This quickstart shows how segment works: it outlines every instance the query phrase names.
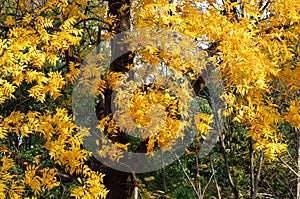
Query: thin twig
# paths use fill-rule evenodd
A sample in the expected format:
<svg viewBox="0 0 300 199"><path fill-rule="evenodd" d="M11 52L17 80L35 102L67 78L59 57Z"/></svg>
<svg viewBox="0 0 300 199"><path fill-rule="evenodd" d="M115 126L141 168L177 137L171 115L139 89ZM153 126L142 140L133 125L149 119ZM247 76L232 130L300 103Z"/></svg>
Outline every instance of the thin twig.
<svg viewBox="0 0 300 199"><path fill-rule="evenodd" d="M291 191L290 192L293 196L294 199L295 197L295 196L291 188L287 185L279 178L277 179L287 190Z"/></svg>
<svg viewBox="0 0 300 199"><path fill-rule="evenodd" d="M278 157L279 160L293 172L296 176L300 178L300 175L292 168L280 157Z"/></svg>
<svg viewBox="0 0 300 199"><path fill-rule="evenodd" d="M204 199L204 196L205 192L212 180L214 176L214 174L213 172L208 182L204 188L203 191L202 196Z"/></svg>
<svg viewBox="0 0 300 199"><path fill-rule="evenodd" d="M62 181L61 178L59 178L60 182L60 187L62 187L61 195L61 199L63 198L65 191L65 186L64 186Z"/></svg>
<svg viewBox="0 0 300 199"><path fill-rule="evenodd" d="M12 26L1 24L0 24L0 28L3 29L8 30L14 27Z"/></svg>
<svg viewBox="0 0 300 199"><path fill-rule="evenodd" d="M198 197L199 199L200 197L200 196L198 192L197 191L197 190L188 174L186 172L182 163L176 153L174 151L175 156L183 171L185 175L192 187L194 191Z"/></svg>
<svg viewBox="0 0 300 199"><path fill-rule="evenodd" d="M222 126L220 123L219 116L218 118L218 113L213 105L212 101L213 99L208 96L210 95L207 95L207 101L209 104L209 105L213 112L214 121L215 121L217 126L217 130L219 137L222 150L222 153L224 160L226 170L229 183L234 195L234 197L235 199L239 199L239 193L237 188L235 184L231 175L230 167L229 165L228 156L226 151L225 142L222 133Z"/></svg>
<svg viewBox="0 0 300 199"><path fill-rule="evenodd" d="M216 187L218 196L218 199L221 199L221 196L219 188L217 181L217 178L216 177L214 168L213 163L211 156L210 157L210 166L213 174Z"/></svg>
<svg viewBox="0 0 300 199"><path fill-rule="evenodd" d="M249 137L249 145L250 161L250 197L251 199L255 199L256 197L255 193L256 193L255 187L255 183L254 168L254 154L253 145L253 141L252 137Z"/></svg>
<svg viewBox="0 0 300 199"><path fill-rule="evenodd" d="M199 194L199 199L201 199L203 196L201 192L202 192L201 189L200 175L199 168L198 155L196 155L196 183L197 187L196 187ZM197 154L199 154L198 152Z"/></svg>
<svg viewBox="0 0 300 199"><path fill-rule="evenodd" d="M81 23L84 22L92 20L102 22L100 23L104 23L108 25L110 25L108 23L99 18L95 17L88 17L90 18L83 19L79 21L75 24L74 23L74 27L75 27Z"/></svg>

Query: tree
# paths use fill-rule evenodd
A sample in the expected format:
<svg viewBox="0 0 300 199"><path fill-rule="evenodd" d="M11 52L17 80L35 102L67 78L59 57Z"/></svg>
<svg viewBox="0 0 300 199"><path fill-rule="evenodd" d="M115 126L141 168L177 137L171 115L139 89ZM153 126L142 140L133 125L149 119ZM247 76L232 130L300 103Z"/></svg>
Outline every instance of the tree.
<svg viewBox="0 0 300 199"><path fill-rule="evenodd" d="M73 196L77 198L125 198L130 196L138 176L134 172L130 173L114 170L98 160L105 157L115 162L121 161L126 151L153 154L159 147L164 152L161 156L163 162L166 153L176 149L175 139L185 141L190 138L184 129L192 128L191 123L197 126L196 138L187 152L191 155L196 168L191 168L184 160L189 160L189 156L183 156L174 167L182 171L198 198L202 198L201 184L213 178L217 186L210 187L208 182L206 189L223 196L238 198L246 195L256 199L261 189L275 197L285 192L281 189L273 189L279 185L264 172L274 174L277 169L299 178L299 165L291 166L292 161L287 160L289 150L294 156L298 148L291 145L290 141L298 136L300 116L299 111L299 20L300 0L270 1L176 1L130 1L54 0L28 1L4 0L0 6L0 68L0 102L1 106L0 133L1 154L0 187L0 198L22 198L27 197L52 198ZM94 97L97 122L94 127L75 125L78 107L72 105L76 100L71 92L82 87L81 104L90 103L85 96L93 79L92 87L98 87ZM204 75L212 64L220 74L225 88L222 97L226 105L223 118L213 102L213 91ZM129 83L133 80L130 71L137 70L138 76L145 77L143 71L138 73L141 66L147 68L148 77L167 78L172 87L152 82L139 86ZM210 156L218 159L198 159L200 145L205 146L215 132L220 140ZM109 54L113 61L100 69L92 66L104 63L101 56L106 45L110 45ZM105 148L106 144L91 136L96 125L111 143ZM209 109L206 113L193 112L185 105L195 101ZM101 142L102 150L92 152L88 150L87 141ZM113 110L111 104L129 106L126 114ZM207 172L202 179L199 165L210 165L211 173ZM136 33L145 32L136 37L119 34L127 30ZM215 164L225 172L218 177L215 171ZM122 89L126 83L134 88L132 92ZM163 119L165 123L157 128L146 128L152 124L159 125ZM114 92L118 92L122 99L112 98ZM137 130L141 133L137 139L131 136ZM164 176L168 171L168 167L162 166ZM139 48L131 49L129 43ZM225 191L220 193L219 184ZM239 160L234 157L243 154ZM181 45L169 46L177 42ZM90 125L88 117L85 122ZM132 128L133 123L138 127ZM100 78L95 78L100 73Z"/></svg>
<svg viewBox="0 0 300 199"><path fill-rule="evenodd" d="M98 2L78 1L4 1L1 5L1 62L1 176L0 180L1 198L21 198L28 197L51 198L67 198L71 196L78 198L105 198L108 192L103 183L104 175L97 171L92 170L86 163L91 154L82 147L82 139L76 127L70 114L70 97L73 83L79 72L78 67L82 60L81 53L85 51L91 41L81 41L85 33L77 26L87 27L86 22L91 19L100 20L105 16L98 13L92 16L91 12L105 10L105 7L98 7ZM94 32L89 32L91 39L96 37Z"/></svg>

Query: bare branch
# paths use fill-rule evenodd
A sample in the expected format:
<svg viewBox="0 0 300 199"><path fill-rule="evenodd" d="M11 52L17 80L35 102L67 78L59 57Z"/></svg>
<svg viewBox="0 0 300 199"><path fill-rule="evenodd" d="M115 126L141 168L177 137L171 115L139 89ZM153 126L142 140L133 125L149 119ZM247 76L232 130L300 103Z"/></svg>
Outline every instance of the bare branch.
<svg viewBox="0 0 300 199"><path fill-rule="evenodd" d="M217 191L218 197L218 199L221 199L221 196L219 188L217 181L217 178L216 177L214 168L213 163L211 156L210 157L210 166L213 173L215 183Z"/></svg>
<svg viewBox="0 0 300 199"><path fill-rule="evenodd" d="M8 30L14 27L12 26L1 24L0 24L0 29L3 29Z"/></svg>
<svg viewBox="0 0 300 199"><path fill-rule="evenodd" d="M187 174L183 165L176 153L174 151L175 156L183 171L185 175L192 187L198 198L202 197L200 195L197 191L197 190L188 174Z"/></svg>
<svg viewBox="0 0 300 199"><path fill-rule="evenodd" d="M299 178L300 178L300 175L292 168L280 157L277 158L281 161L279 162L281 162L287 167Z"/></svg>
<svg viewBox="0 0 300 199"><path fill-rule="evenodd" d="M202 196L204 199L204 195L206 191L206 190L211 182L214 176L214 170L212 170L212 175L211 175L209 180L207 184L206 185L203 190ZM218 191L218 186L217 189Z"/></svg>
<svg viewBox="0 0 300 199"><path fill-rule="evenodd" d="M258 184L259 182L262 169L263 162L264 152L262 149L260 153L259 165L256 178L255 183L255 190L257 193Z"/></svg>
<svg viewBox="0 0 300 199"><path fill-rule="evenodd" d="M254 154L253 145L253 141L252 137L249 137L249 145L250 161L250 198L255 199L256 197L255 183L254 170Z"/></svg>
<svg viewBox="0 0 300 199"><path fill-rule="evenodd" d="M235 199L239 199L239 193L237 188L232 178L229 164L228 157L226 150L225 143L222 133L222 126L220 122L220 120L218 116L218 112L216 111L214 106L212 104L212 100L209 96L206 98L209 104L209 105L213 112L214 121L216 122L218 135L219 135L220 143L221 143L222 153L224 160L227 176L230 186L233 192L234 196Z"/></svg>

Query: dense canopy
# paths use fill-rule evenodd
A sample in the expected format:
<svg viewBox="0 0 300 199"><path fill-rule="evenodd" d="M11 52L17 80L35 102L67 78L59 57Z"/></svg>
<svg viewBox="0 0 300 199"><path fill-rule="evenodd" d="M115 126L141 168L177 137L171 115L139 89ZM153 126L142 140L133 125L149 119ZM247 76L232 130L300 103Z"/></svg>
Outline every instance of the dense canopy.
<svg viewBox="0 0 300 199"><path fill-rule="evenodd" d="M299 79L300 73L300 0L213 0L201 1L173 0L106 1L84 0L2 0L0 6L0 198L130 198L136 180L140 185L139 194L145 198L258 198L295 198L300 196L300 141L299 137L300 121ZM160 170L145 174L127 173L115 170L102 163L99 158L108 158L116 163L123 160L125 151L144 153L150 157L156 149L161 149L163 153L177 148L176 140L186 141L192 124L196 124L196 135L181 157L176 156L175 162L165 166L163 154ZM84 144L93 131L86 126L76 124L76 107L72 93L80 84L84 85L82 92L81 105L85 105L85 95L92 87L94 94L94 110L99 124L94 126L103 133L105 140L93 140L103 146L93 152ZM217 72L222 82L222 89L214 87L205 76ZM214 90L222 91L218 98L227 108L217 110L213 100ZM148 30L136 37L119 36L124 31L133 32L138 30ZM191 115L190 107L195 100L199 110ZM134 71L138 77L133 84L129 71ZM209 149L205 155L199 155L203 147ZM129 46L134 46L123 54L118 53ZM107 59L112 61L108 64L102 61ZM152 76L158 83L151 82ZM113 98L115 91L119 98Z"/></svg>

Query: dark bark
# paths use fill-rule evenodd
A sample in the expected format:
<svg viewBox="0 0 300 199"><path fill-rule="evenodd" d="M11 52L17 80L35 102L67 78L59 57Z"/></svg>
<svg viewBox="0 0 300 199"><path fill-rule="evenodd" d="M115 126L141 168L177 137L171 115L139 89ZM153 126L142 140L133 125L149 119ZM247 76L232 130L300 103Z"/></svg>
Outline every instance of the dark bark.
<svg viewBox="0 0 300 199"><path fill-rule="evenodd" d="M250 197L251 199L255 199L256 197L255 183L254 170L254 156L253 145L253 141L251 137L249 139L249 144L250 160Z"/></svg>
<svg viewBox="0 0 300 199"><path fill-rule="evenodd" d="M125 199L130 197L133 191L134 183L133 174L120 171L104 166L97 162L94 158L90 163L98 170L105 173L104 182L105 186L110 190L107 196L108 199ZM128 30L130 26L130 10L129 8L130 4L130 0L122 0L118 1L110 0L108 1L109 7L109 14L116 16L116 21L109 29L109 31L113 31L117 34L122 32ZM133 63L132 52L122 53L125 52L121 49L126 49L127 45L125 44L118 44L123 38L118 35L115 40L111 44L111 48L112 62L110 65L110 70L116 72L122 72L124 73L128 71L126 66ZM96 109L98 120L109 114L112 113L111 104L111 100L112 90L106 89L104 93L104 98L97 104ZM126 134L120 131L117 137L111 138L112 142L126 143L128 142L128 138ZM101 40L100 36L102 27L99 26L99 33L97 39L97 44L99 44ZM129 7L121 13L119 11L123 5L127 5Z"/></svg>
<svg viewBox="0 0 300 199"><path fill-rule="evenodd" d="M130 174L109 168L107 172L105 172L106 176L104 178L104 183L109 190L109 192L107 198L108 199L124 199L129 198L133 190L133 184L132 179Z"/></svg>
<svg viewBox="0 0 300 199"><path fill-rule="evenodd" d="M296 193L297 195L297 199L300 199L300 177L297 177L297 189ZM300 147L298 147L298 162L297 160L298 164L298 169L300 166ZM297 172L298 174L299 175L300 175L300 171L299 168Z"/></svg>

